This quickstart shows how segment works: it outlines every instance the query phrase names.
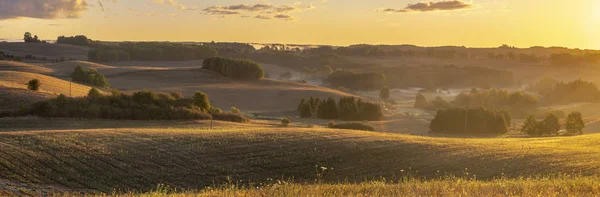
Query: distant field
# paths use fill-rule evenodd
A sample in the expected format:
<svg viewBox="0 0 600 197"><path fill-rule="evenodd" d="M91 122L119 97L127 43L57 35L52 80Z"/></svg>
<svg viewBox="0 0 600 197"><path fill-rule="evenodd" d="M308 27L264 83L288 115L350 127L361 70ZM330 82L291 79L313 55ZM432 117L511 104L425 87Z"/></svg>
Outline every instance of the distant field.
<svg viewBox="0 0 600 197"><path fill-rule="evenodd" d="M87 60L88 52L90 48L81 46L62 44L52 44L30 43L24 43L0 43L0 50L8 54L13 55L19 56L23 57L27 55L31 55L35 56L39 58L44 57L54 60L62 57L68 59Z"/></svg>
<svg viewBox="0 0 600 197"><path fill-rule="evenodd" d="M229 180L268 184L270 180L292 180L298 183L313 183L317 179L327 183L342 181L353 183L368 180L397 180L407 176L433 179L450 175L487 180L503 177L510 178L548 176L559 174L575 174L583 176L596 176L600 168L600 135L586 135L573 137L490 139L435 138L382 133L314 128L281 128L269 124L255 123L247 125L218 123L214 130L207 130L208 121L197 121L193 127L177 127L180 123L173 122L173 129L166 126L144 126L144 122L99 121L93 122L73 120L76 126L64 127L66 123L48 124L54 120L40 120L27 122L26 126L10 126L0 131L0 179L38 185L49 185L79 191L93 191L112 192L115 187L127 190L149 191L159 184L166 184L176 188L198 189L215 184L225 183ZM7 119L0 121L0 125L16 121ZM45 125L41 130L31 125Z"/></svg>
<svg viewBox="0 0 600 197"><path fill-rule="evenodd" d="M40 92L57 95L62 94L69 96L70 94L75 97L84 96L88 93L91 87L85 85L81 85L77 83L71 83L68 81L45 75L32 73L11 71L0 71L0 86L14 88L26 89L27 87L26 83L33 79L37 79L41 81Z"/></svg>

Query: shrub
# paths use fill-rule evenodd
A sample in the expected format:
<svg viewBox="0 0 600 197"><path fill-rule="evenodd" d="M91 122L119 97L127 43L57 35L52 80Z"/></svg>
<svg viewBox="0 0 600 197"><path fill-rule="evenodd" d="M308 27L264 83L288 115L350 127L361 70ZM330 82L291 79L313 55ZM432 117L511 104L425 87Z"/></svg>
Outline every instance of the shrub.
<svg viewBox="0 0 600 197"><path fill-rule="evenodd" d="M27 87L29 90L38 91L41 85L41 82L37 79L33 79L31 80L27 83Z"/></svg>
<svg viewBox="0 0 600 197"><path fill-rule="evenodd" d="M388 100L390 96L390 90L388 86L383 86L380 91L379 97L383 100Z"/></svg>
<svg viewBox="0 0 600 197"><path fill-rule="evenodd" d="M288 118L282 118L281 121L281 125L285 127L289 127L288 126L291 122L292 121Z"/></svg>
<svg viewBox="0 0 600 197"><path fill-rule="evenodd" d="M223 110L217 107L211 107L208 112L212 114L216 114L223 113Z"/></svg>
<svg viewBox="0 0 600 197"><path fill-rule="evenodd" d="M211 111L211 107L210 102L208 98L208 95L202 92L198 91L193 96L194 104L200 108L201 109L208 112L209 111Z"/></svg>
<svg viewBox="0 0 600 197"><path fill-rule="evenodd" d="M249 122L249 119L245 116L241 114L235 113L213 113L212 116L214 120L219 120L223 121L236 122L242 123Z"/></svg>
<svg viewBox="0 0 600 197"><path fill-rule="evenodd" d="M230 110L231 113L235 113L236 114L240 113L240 110L234 106L232 106Z"/></svg>
<svg viewBox="0 0 600 197"><path fill-rule="evenodd" d="M374 131L376 130L372 127L372 126L360 123L343 123L345 124L340 124L329 126L330 128L337 129L355 130Z"/></svg>
<svg viewBox="0 0 600 197"><path fill-rule="evenodd" d="M430 105L427 101L424 95L420 93L417 93L415 100L414 106L412 107L416 108L425 109L430 107Z"/></svg>
<svg viewBox="0 0 600 197"><path fill-rule="evenodd" d="M87 96L91 98L97 98L101 96L101 93L95 88L91 88L89 91Z"/></svg>
<svg viewBox="0 0 600 197"><path fill-rule="evenodd" d="M335 126L335 121L331 120L328 122L328 127L330 128L334 126Z"/></svg>
<svg viewBox="0 0 600 197"><path fill-rule="evenodd" d="M264 75L264 71L262 67L257 63L249 60L235 59L217 57L209 58L204 60L202 68L214 71L224 76L232 79L251 80L259 80L263 79Z"/></svg>
<svg viewBox="0 0 600 197"><path fill-rule="evenodd" d="M183 95L179 92L173 92L169 94L174 98L177 99L183 98Z"/></svg>

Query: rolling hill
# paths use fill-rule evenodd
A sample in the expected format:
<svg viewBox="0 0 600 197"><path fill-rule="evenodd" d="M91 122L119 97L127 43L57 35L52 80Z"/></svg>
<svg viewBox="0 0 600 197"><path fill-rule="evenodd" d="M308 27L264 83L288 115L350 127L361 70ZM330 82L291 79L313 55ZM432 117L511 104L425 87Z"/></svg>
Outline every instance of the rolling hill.
<svg viewBox="0 0 600 197"><path fill-rule="evenodd" d="M300 183L310 183L318 179L325 183L344 181L351 183L382 179L393 180L408 176L412 177L433 178L453 175L470 179L486 180L498 178L510 178L548 176L558 174L577 174L583 176L595 176L600 169L600 135L586 135L574 137L482 139L435 138L370 132L326 129L320 128L282 128L252 123L243 128L218 121L214 130L206 130L209 121L196 121L193 128L176 124L153 127L134 126L126 121L111 121L77 122L90 128L97 124L102 124L94 129L81 129L77 126L67 127L62 124L50 124L56 120L39 120L26 122L23 127L14 124L15 120L2 119L0 125L9 123L9 128L0 129L0 179L31 184L49 185L79 191L92 191L112 192L116 187L124 190L148 191L162 183L177 188L195 189L231 181L267 183L271 180L290 180ZM39 130L31 125L38 125Z"/></svg>
<svg viewBox="0 0 600 197"><path fill-rule="evenodd" d="M26 63L11 61L0 61L0 71L14 71L27 72L34 73L47 74L51 74L55 72L53 69L40 66Z"/></svg>
<svg viewBox="0 0 600 197"><path fill-rule="evenodd" d="M56 59L63 58L68 59L87 60L88 56L89 47L80 46L64 44L53 44L31 43L0 43L0 50L8 54L13 55L19 56L23 57L27 55L32 55L40 58L44 57L50 59Z"/></svg>

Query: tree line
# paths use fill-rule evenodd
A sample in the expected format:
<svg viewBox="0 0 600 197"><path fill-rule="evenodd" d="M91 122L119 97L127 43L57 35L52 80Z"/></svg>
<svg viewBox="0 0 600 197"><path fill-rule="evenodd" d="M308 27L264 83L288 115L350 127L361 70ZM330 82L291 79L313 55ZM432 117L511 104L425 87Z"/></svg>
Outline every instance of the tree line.
<svg viewBox="0 0 600 197"><path fill-rule="evenodd" d="M218 73L224 76L232 79L249 80L259 80L263 79L264 75L264 71L262 67L257 63L249 60L239 59L235 59L219 57L212 57L204 60L202 69L207 69Z"/></svg>
<svg viewBox="0 0 600 197"><path fill-rule="evenodd" d="M341 86L347 88L359 90L378 89L382 88L386 84L386 79L385 75L378 73L357 73L345 70L338 69L332 73L326 78L325 82L332 86L337 87Z"/></svg>
<svg viewBox="0 0 600 197"><path fill-rule="evenodd" d="M91 46L95 44L95 42L84 35L77 35L75 36L68 36L70 37L63 36L59 36L57 39L56 43L59 44L67 44L74 45L87 46Z"/></svg>
<svg viewBox="0 0 600 197"><path fill-rule="evenodd" d="M218 52L213 48L208 46L162 42L123 42L125 43L111 44L105 44L100 46L93 50L89 51L88 56L88 60L96 62L125 61L133 60L142 61L172 61L195 60L205 59L205 58L218 56Z"/></svg>
<svg viewBox="0 0 600 197"><path fill-rule="evenodd" d="M298 113L301 118L316 118L334 120L336 119L352 121L376 121L383 120L384 117L381 105L370 102L366 102L359 98L353 97L342 97L336 102L334 98L322 99L314 97L310 97L309 99L302 99L297 108Z"/></svg>
<svg viewBox="0 0 600 197"><path fill-rule="evenodd" d="M559 132L562 126L560 123L559 118L554 114L550 113L541 121L537 121L535 116L530 116L525 120L521 129L521 132L532 136L553 135L559 135ZM567 117L565 121L565 126L567 134L574 135L579 135L583 134L583 130L585 127L585 122L583 121L582 114L578 112L571 112Z"/></svg>
<svg viewBox="0 0 600 197"><path fill-rule="evenodd" d="M183 98L180 94L176 93L166 94L149 91L141 91L131 94L123 94L115 90L109 95L102 95L97 89L91 88L87 97L75 98L69 98L62 94L56 98L36 103L18 112L3 113L2 116L17 116L32 115L55 118L59 117L72 118L105 119L134 120L202 120L211 119L228 121L243 122L249 121L246 117L238 113L225 113L221 110L211 106L208 97L205 93L198 92L191 98Z"/></svg>
<svg viewBox="0 0 600 197"><path fill-rule="evenodd" d="M512 120L510 115L506 111L490 110L479 108L451 108L447 109L439 109L430 124L430 132L437 133L464 134L493 134L498 135L507 133Z"/></svg>

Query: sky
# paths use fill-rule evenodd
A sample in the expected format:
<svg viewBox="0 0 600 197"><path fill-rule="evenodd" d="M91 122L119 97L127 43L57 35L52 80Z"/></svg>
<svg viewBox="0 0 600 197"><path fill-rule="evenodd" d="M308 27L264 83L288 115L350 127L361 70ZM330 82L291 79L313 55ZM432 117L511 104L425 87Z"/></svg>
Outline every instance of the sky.
<svg viewBox="0 0 600 197"><path fill-rule="evenodd" d="M205 0L0 0L0 39L18 39L23 37L24 32L29 32L43 39L54 40L61 35L85 35L94 40L117 41L198 41L304 44L348 45L355 44L412 44L422 46L442 46L495 47L505 44L519 47L542 46L558 46L587 49L600 49L600 0L431 0L427 1L411 0Z"/></svg>

